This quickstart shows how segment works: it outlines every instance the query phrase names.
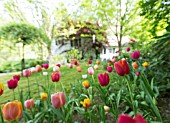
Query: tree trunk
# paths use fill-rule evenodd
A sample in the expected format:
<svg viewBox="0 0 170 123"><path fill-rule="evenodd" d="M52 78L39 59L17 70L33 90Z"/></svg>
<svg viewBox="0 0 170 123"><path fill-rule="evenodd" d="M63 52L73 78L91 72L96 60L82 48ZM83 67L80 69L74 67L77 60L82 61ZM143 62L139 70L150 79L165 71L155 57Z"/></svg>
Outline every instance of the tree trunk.
<svg viewBox="0 0 170 123"><path fill-rule="evenodd" d="M22 49L22 53L21 66L21 71L25 69L25 65L24 52L24 48L25 44L23 43Z"/></svg>
<svg viewBox="0 0 170 123"><path fill-rule="evenodd" d="M122 36L123 26L121 24L120 29L120 35L118 43L119 53L119 57L121 55L122 51Z"/></svg>

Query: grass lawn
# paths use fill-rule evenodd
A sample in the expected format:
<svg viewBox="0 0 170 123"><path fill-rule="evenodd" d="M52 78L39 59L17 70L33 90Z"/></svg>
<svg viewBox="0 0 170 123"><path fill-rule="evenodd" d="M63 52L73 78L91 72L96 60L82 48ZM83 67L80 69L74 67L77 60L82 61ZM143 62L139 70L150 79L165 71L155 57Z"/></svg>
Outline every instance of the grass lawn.
<svg viewBox="0 0 170 123"><path fill-rule="evenodd" d="M70 83L73 83L79 80L82 80L82 74L87 74L89 79L92 76L88 75L87 69L90 67L87 65L81 65L82 71L81 73L77 72L75 65L71 70L68 66L61 66L60 69L62 75L60 80L57 84L56 81L54 84L51 80L51 73L53 72L52 68L50 68L46 71L48 71L48 76L44 76L43 77L42 72L38 73L33 73L31 77L29 77L30 84L31 96L34 99L40 99L40 93L38 93L38 89L37 82L39 85L39 92L44 92L44 90L42 87L43 85L46 89L48 80L51 87L52 86L51 94L52 93L58 92L62 90L60 84L61 81L63 85L66 92L69 93L71 92L71 88ZM4 91L3 95L0 96L0 104L6 103L6 102L14 100L13 95L13 91L7 87L7 80L12 79L13 75L18 74L22 74L20 73L11 73L9 74L0 76L0 83L1 81L4 85ZM26 77L22 77L21 75L21 78L19 82L18 81L18 86L15 90L15 95L16 99L21 99L19 98L21 90L23 90L24 98L25 101L27 97L27 93L28 87L27 89L28 82ZM96 76L99 72L103 71L103 69L100 65L99 67L101 67L96 73L95 71ZM56 85L56 89L55 91L55 87ZM45 71L47 70L42 70Z"/></svg>

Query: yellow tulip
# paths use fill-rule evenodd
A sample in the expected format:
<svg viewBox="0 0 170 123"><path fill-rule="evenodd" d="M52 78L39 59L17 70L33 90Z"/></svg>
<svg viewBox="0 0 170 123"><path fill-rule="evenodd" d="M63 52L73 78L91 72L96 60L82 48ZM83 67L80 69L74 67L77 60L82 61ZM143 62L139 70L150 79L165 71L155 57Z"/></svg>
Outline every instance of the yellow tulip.
<svg viewBox="0 0 170 123"><path fill-rule="evenodd" d="M149 66L148 62L145 62L142 64L144 67L148 67Z"/></svg>
<svg viewBox="0 0 170 123"><path fill-rule="evenodd" d="M82 104L84 108L89 108L92 104L89 98L85 98L87 99L84 99L84 101L81 101L80 104Z"/></svg>
<svg viewBox="0 0 170 123"><path fill-rule="evenodd" d="M0 96L3 94L4 90L3 82L2 84L0 81Z"/></svg>

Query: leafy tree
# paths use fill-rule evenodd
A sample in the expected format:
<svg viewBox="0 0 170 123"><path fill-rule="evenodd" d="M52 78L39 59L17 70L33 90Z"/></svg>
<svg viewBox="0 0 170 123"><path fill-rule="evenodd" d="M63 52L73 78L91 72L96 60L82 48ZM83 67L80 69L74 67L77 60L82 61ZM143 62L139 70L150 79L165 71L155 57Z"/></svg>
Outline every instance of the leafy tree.
<svg viewBox="0 0 170 123"><path fill-rule="evenodd" d="M18 43L22 43L22 58L21 62L22 66L22 71L25 67L24 52L24 46L32 43L44 43L44 42L49 40L48 38L42 31L35 27L31 25L22 23L22 24L15 23L12 23L8 24L2 27L0 31L0 36L3 41L4 39L10 43L14 43L14 44Z"/></svg>
<svg viewBox="0 0 170 123"><path fill-rule="evenodd" d="M162 32L160 35L158 32L166 31L170 31L170 2L169 2L165 0L140 0L139 4L141 9L141 11L140 15L145 17L146 18L147 18L151 25L150 32L151 32L153 36L162 35Z"/></svg>

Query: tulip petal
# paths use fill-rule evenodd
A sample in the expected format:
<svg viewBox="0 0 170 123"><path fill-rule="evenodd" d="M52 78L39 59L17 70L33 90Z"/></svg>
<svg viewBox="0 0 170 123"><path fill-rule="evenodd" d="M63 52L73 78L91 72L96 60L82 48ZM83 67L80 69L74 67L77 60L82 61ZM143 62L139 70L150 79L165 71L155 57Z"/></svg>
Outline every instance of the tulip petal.
<svg viewBox="0 0 170 123"><path fill-rule="evenodd" d="M120 62L115 62L114 65L114 67L116 71L116 73L120 75L120 76L124 76L125 74L121 64L118 63Z"/></svg>
<svg viewBox="0 0 170 123"><path fill-rule="evenodd" d="M135 123L135 120L129 116L125 114L121 114L120 116L119 114L118 123Z"/></svg>
<svg viewBox="0 0 170 123"><path fill-rule="evenodd" d="M144 119L142 115L138 114L137 114L134 119L135 121L135 123L147 123L145 119Z"/></svg>

